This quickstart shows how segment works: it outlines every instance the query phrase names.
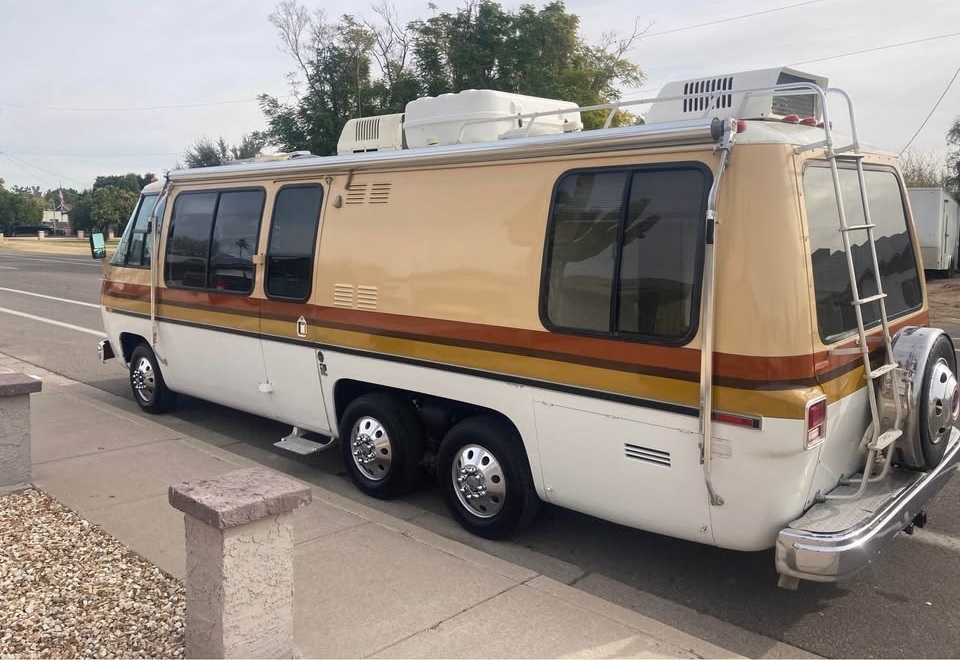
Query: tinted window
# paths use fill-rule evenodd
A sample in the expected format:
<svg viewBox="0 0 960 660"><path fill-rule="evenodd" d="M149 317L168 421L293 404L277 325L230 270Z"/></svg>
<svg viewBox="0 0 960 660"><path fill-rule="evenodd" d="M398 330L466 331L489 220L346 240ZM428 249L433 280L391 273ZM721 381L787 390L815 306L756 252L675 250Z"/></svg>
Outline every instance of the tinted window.
<svg viewBox="0 0 960 660"><path fill-rule="evenodd" d="M610 328L611 301L617 237L625 186L628 176L626 172L574 174L564 177L557 188L553 206L552 235L548 272L547 317L557 326L608 332Z"/></svg>
<svg viewBox="0 0 960 660"><path fill-rule="evenodd" d="M185 193L178 196L175 201L167 243L165 265L165 278L168 284L189 287L204 287L207 280L207 263L212 225L218 197L218 192L208 193Z"/></svg>
<svg viewBox="0 0 960 660"><path fill-rule="evenodd" d="M253 289L254 271L252 256L257 248L257 240L264 199L264 191L233 191L221 193L214 224L207 287L214 289L249 293Z"/></svg>
<svg viewBox="0 0 960 660"><path fill-rule="evenodd" d="M633 174L624 234L619 286L620 298L618 327L620 331L673 338L684 338L691 329L693 295L698 263L698 239L703 217L704 176L699 170L652 171Z"/></svg>
<svg viewBox="0 0 960 660"><path fill-rule="evenodd" d="M700 236L705 210L707 178L699 168L671 168L578 173L567 175L558 184L553 204L546 273L546 316L550 324L559 328L633 336L646 336L678 341L688 337L693 331L699 264L701 259Z"/></svg>
<svg viewBox="0 0 960 660"><path fill-rule="evenodd" d="M840 222L830 169L826 166L810 165L804 171L804 189L809 230L818 324L822 341L828 343L857 328L851 285L840 230ZM888 318L892 318L918 308L923 303L917 266L906 222L902 192L895 174L890 170L866 170L865 177L871 219L875 226L876 248ZM859 295L864 299L878 292L866 231L855 231L849 233ZM845 216L848 225L865 224L865 217L856 169L842 168L839 172ZM879 323L880 312L878 302L862 306L865 327Z"/></svg>
<svg viewBox="0 0 960 660"><path fill-rule="evenodd" d="M323 193L319 186L286 187L279 191L275 199L266 266L266 293L272 297L306 300L310 293L315 244Z"/></svg>

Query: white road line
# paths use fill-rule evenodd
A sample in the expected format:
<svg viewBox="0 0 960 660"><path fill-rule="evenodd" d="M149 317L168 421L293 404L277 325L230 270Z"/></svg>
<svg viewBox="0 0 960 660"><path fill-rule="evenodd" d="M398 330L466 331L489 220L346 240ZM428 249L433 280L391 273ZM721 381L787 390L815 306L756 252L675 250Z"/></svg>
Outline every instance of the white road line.
<svg viewBox="0 0 960 660"><path fill-rule="evenodd" d="M910 538L919 542L960 553L960 538L946 534L939 533L917 528L914 533Z"/></svg>
<svg viewBox="0 0 960 660"><path fill-rule="evenodd" d="M17 270L17 268L16 267L6 266L0 266L0 269Z"/></svg>
<svg viewBox="0 0 960 660"><path fill-rule="evenodd" d="M12 293L16 293L46 299L74 304L99 309L101 305L56 297L48 295L13 289L4 287L0 287L0 291L4 291Z"/></svg>
<svg viewBox="0 0 960 660"><path fill-rule="evenodd" d="M23 260L56 263L61 263L77 265L100 268L103 267L98 263L91 263L87 261L78 259L76 260L58 259L31 257L9 254L11 253L0 253L0 258L7 258Z"/></svg>
<svg viewBox="0 0 960 660"><path fill-rule="evenodd" d="M107 336L105 333L55 320L1 307L0 308L0 313L4 313L54 325L104 338Z"/></svg>

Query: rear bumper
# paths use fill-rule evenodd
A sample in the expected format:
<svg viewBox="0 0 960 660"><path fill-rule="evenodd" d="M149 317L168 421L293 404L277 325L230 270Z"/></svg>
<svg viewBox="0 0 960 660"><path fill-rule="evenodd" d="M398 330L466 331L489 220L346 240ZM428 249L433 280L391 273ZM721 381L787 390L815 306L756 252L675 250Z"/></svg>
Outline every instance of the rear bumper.
<svg viewBox="0 0 960 660"><path fill-rule="evenodd" d="M873 561L874 557L901 531L911 524L928 503L960 468L960 430L954 428L948 441L948 447L942 461L934 470L922 474L909 485L890 497L871 514L853 526L839 531L821 532L789 527L779 531L776 548L776 569L783 575L812 581L829 582L841 580L852 575ZM814 507L832 507L829 501Z"/></svg>
<svg viewBox="0 0 960 660"><path fill-rule="evenodd" d="M101 363L103 363L115 357L112 346L108 340L104 339L99 342L97 350L98 352L98 357Z"/></svg>

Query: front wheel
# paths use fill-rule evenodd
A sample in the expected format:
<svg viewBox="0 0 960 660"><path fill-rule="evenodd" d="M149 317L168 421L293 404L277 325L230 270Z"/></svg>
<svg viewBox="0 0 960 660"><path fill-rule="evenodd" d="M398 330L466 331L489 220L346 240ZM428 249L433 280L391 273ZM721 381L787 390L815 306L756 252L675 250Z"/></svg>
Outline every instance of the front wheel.
<svg viewBox="0 0 960 660"><path fill-rule="evenodd" d="M140 343L133 351L130 362L130 381L134 399L143 411L152 414L162 414L172 409L176 403L176 394L166 386L156 356L147 343Z"/></svg>
<svg viewBox="0 0 960 660"><path fill-rule="evenodd" d="M469 531L484 538L495 539L503 538L522 529L532 521L539 509L540 501L535 491L529 465L521 439L514 428L502 420L491 417L476 417L460 422L447 433L440 446L437 462L439 482L447 506L458 523Z"/></svg>

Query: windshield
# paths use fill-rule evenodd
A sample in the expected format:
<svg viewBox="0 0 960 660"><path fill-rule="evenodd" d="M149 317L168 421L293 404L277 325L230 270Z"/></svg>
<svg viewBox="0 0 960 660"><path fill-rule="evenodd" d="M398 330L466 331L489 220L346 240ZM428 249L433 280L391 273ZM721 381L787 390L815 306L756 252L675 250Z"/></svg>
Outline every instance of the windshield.
<svg viewBox="0 0 960 660"><path fill-rule="evenodd" d="M818 325L822 341L829 344L857 328L851 285L840 229L840 223L831 172L826 163L809 164L804 171L803 182L810 240ZM886 297L887 317L891 319L920 308L922 302L922 291L912 243L907 226L904 201L898 178L892 169L870 168L863 173L874 231L881 284ZM849 232L859 296L865 298L878 293L866 230ZM850 226L866 224L856 169L844 166L839 172L846 222ZM862 306L865 328L879 323L880 313L879 302Z"/></svg>
<svg viewBox="0 0 960 660"><path fill-rule="evenodd" d="M148 253L144 255L145 246L148 242L145 238L148 227L150 216L157 202L158 194L142 195L129 220L124 231L120 242L111 259L111 265L141 265L145 257L149 257Z"/></svg>

